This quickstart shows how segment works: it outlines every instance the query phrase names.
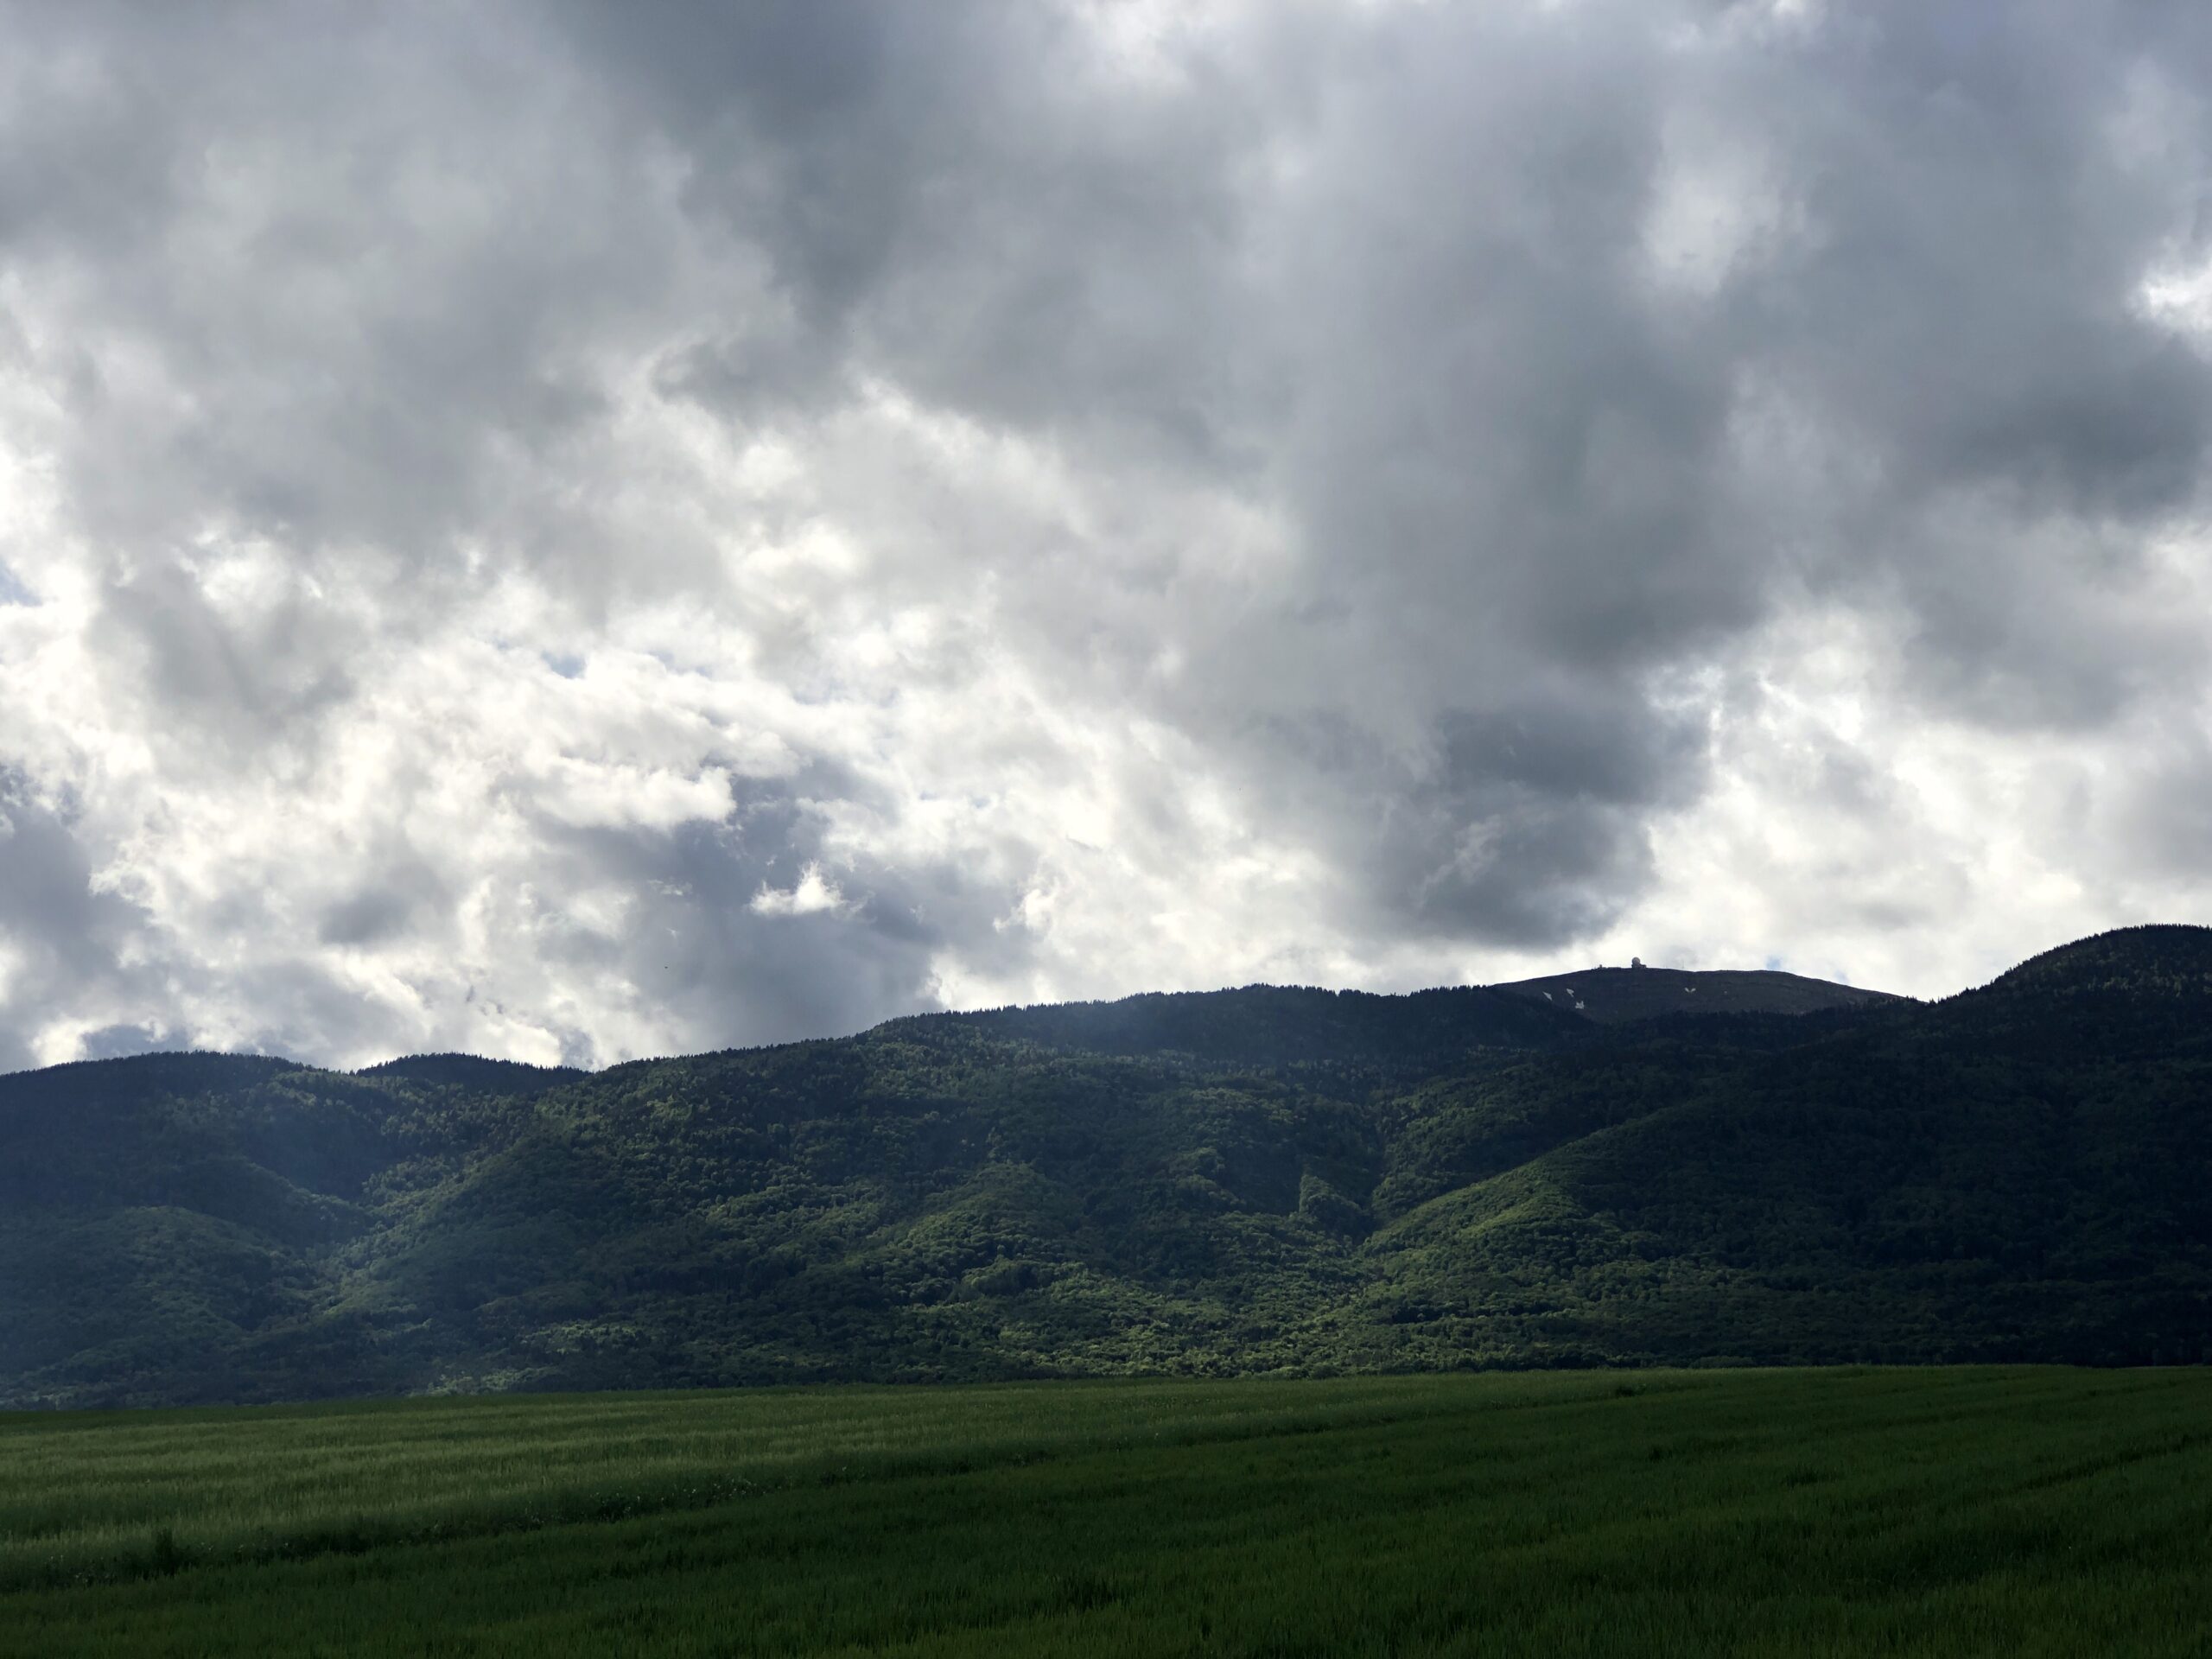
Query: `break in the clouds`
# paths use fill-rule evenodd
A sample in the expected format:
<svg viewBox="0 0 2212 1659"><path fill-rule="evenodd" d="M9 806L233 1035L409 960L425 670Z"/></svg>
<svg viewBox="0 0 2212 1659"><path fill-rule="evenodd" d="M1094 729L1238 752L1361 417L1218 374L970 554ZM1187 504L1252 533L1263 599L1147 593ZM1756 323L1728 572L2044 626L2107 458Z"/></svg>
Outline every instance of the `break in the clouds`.
<svg viewBox="0 0 2212 1659"><path fill-rule="evenodd" d="M433 1047L582 1062L845 1031L907 1009L1267 979L1403 988L1603 959L1793 967L1921 993L1948 990L2062 938L2128 920L2203 918L2212 886L2212 560L2202 523L2212 416L2212 17L2196 3L1152 3L1147 0L760 0L747 4L1 5L0 120L0 1067L179 1044L268 1047L341 1064Z"/></svg>

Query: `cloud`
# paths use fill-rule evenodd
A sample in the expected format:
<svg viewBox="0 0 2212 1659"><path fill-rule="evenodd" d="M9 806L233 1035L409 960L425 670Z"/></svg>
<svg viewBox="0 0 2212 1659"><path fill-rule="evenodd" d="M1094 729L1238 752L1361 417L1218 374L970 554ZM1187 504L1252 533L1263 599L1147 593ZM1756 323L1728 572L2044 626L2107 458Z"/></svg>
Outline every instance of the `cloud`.
<svg viewBox="0 0 2212 1659"><path fill-rule="evenodd" d="M21 774L0 769L0 1070L11 1070L73 1056L38 1039L59 1033L64 1046L84 1038L98 1047L104 1016L126 1015L151 989L132 957L150 919L124 896L97 886L89 856L76 836L66 804L42 802Z"/></svg>
<svg viewBox="0 0 2212 1659"><path fill-rule="evenodd" d="M1942 989L2073 931L2203 909L2212 874L2187 855L2208 743L2202 478L2212 407L2199 210L2212 26L2183 5L1271 5L791 3L739 7L7 8L0 155L0 758L13 782L0 891L80 893L8 912L0 1060L56 1059L148 1033L353 1062L431 1046L582 1061L839 1031L916 1007L1274 978L1398 987L1638 955L1724 965L1772 957L1909 990Z"/></svg>

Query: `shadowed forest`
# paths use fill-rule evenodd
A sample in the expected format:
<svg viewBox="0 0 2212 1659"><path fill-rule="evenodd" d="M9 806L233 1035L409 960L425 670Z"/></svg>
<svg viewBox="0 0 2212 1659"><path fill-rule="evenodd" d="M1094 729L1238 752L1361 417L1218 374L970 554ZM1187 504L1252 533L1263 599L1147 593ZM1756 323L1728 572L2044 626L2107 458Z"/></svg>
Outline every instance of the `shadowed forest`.
<svg viewBox="0 0 2212 1659"><path fill-rule="evenodd" d="M454 1057L414 1058L345 1076L267 1058L153 1055L0 1077L0 1401L17 1407L147 1405L499 1390L1163 1375L1325 1375L1451 1369L1975 1362L2145 1364L2204 1360L2212 1323L2212 930L2164 926L2106 934L2036 958L1984 988L1932 1004L1776 990L1800 1012L1596 1018L1521 988L1386 996L1267 988L897 1020L852 1039L630 1065L588 1075ZM1669 1007L1685 977L1620 969L1613 977Z"/></svg>

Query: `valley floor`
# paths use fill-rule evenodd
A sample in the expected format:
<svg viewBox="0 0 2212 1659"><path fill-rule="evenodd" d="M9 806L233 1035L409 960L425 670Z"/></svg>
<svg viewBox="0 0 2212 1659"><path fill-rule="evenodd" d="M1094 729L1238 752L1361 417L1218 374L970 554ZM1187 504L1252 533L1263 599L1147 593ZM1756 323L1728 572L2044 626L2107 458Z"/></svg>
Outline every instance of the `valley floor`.
<svg viewBox="0 0 2212 1659"><path fill-rule="evenodd" d="M0 1416L0 1654L444 1654L1352 1655L2203 1654L2212 1642L2212 1370L1994 1370L1549 1374L478 1398L285 1408Z"/></svg>

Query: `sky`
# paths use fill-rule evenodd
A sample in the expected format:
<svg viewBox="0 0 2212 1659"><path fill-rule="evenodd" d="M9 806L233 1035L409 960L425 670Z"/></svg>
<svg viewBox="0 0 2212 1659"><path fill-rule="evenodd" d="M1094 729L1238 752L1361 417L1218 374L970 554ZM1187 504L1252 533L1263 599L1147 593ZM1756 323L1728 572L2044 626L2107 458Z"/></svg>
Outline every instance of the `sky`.
<svg viewBox="0 0 2212 1659"><path fill-rule="evenodd" d="M2212 8L2140 0L793 0L203 5L0 3L0 1070L181 1046L266 1050L340 1066L442 1049L577 1065L848 1033L905 1012L1269 982L1399 990L1619 962L1789 970L1943 995L2067 939L2126 923L2212 919Z"/></svg>

